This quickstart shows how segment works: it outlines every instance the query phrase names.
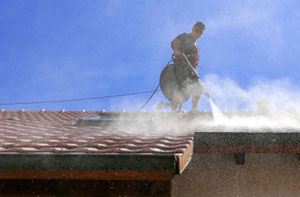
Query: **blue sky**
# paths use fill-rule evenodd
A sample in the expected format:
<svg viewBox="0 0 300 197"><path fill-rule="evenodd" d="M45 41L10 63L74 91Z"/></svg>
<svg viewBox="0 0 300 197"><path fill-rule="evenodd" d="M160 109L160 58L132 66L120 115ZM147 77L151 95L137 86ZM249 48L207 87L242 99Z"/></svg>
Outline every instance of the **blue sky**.
<svg viewBox="0 0 300 197"><path fill-rule="evenodd" d="M179 33L191 31L193 24L198 21L203 21L207 26L205 34L197 41L201 56L199 73L214 99L223 106L222 99L231 92L228 84L232 85L242 93L234 97L239 98L243 94L256 96L252 89L258 88L261 92L261 85L270 84L264 89L287 90L291 98L298 94L300 63L300 3L295 0L250 0L246 1L238 0L192 0L188 1L176 0L171 1L151 0L91 0L87 1L75 0L0 0L0 103L55 100L92 97L135 92L155 89L158 83L160 72L170 59L172 53L170 43ZM144 95L91 101L32 105L0 106L9 110L16 110L20 109L37 110L44 108L48 110L79 110L83 109L90 110L136 110L150 95ZM159 91L145 109L152 110L156 103L165 99ZM199 109L208 109L208 103L205 98L201 100ZM274 100L281 96L276 94ZM185 104L187 110L190 104ZM227 88L226 92L219 92Z"/></svg>

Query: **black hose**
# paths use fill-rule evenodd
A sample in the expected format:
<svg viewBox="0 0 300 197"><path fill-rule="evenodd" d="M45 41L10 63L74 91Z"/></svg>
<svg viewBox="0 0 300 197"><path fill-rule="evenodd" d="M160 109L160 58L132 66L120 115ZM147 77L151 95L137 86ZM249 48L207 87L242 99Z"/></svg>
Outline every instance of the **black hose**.
<svg viewBox="0 0 300 197"><path fill-rule="evenodd" d="M139 111L145 107L146 105L151 99L158 90L158 89L160 85L161 84L158 84L155 90L154 90L152 94L148 99L137 111ZM167 64L167 67L173 60L173 55L172 58Z"/></svg>
<svg viewBox="0 0 300 197"><path fill-rule="evenodd" d="M159 83L156 88L153 92L152 94L148 99L137 111L139 111L145 107L146 105L151 99L158 90L158 89L160 85Z"/></svg>

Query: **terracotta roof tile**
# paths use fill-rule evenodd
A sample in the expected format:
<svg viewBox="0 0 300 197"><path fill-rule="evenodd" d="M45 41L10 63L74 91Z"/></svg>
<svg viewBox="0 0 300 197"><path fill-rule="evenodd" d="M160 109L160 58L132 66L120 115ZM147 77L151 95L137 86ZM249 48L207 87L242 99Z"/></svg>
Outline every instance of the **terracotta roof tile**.
<svg viewBox="0 0 300 197"><path fill-rule="evenodd" d="M129 128L121 128L85 125L86 126L78 126L76 122L79 118L93 116L99 114L99 112L68 111L8 111L0 110L0 160L5 162L0 163L0 179L21 179L25 177L19 171L29 173L26 178L38 178L42 179L51 176L56 178L64 178L64 176L58 177L59 174L68 174L72 177L79 177L71 173L77 174L92 171L107 171L107 176L95 175L98 179L120 179L120 176L115 175L114 171L132 171L137 172L132 174L127 173L126 177L131 180L142 179L152 174L146 172L162 172L161 176L158 177L152 176L151 180L160 178L166 179L170 179L174 173L181 173L190 160L193 150L193 134L176 134L152 135L151 131L144 132L142 127L137 126L137 130L133 130ZM43 174L47 170L47 177ZM56 173L57 170L64 173Z"/></svg>
<svg viewBox="0 0 300 197"><path fill-rule="evenodd" d="M193 135L174 136L170 135L166 136L156 136L152 137L140 135L135 136L133 131L127 130L121 132L108 128L102 128L93 126L81 127L74 126L77 120L82 117L96 115L98 112L66 111L62 112L56 111L2 111L0 114L0 153L11 152L25 153L28 152L40 152L93 153L139 153L176 154L183 153L186 148L192 143Z"/></svg>

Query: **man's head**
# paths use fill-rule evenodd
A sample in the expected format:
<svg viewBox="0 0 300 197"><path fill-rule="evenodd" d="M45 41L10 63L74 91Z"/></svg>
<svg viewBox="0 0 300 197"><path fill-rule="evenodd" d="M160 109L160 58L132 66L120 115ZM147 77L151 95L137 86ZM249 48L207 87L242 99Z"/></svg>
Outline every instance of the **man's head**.
<svg viewBox="0 0 300 197"><path fill-rule="evenodd" d="M193 34L196 34L194 35L198 38L204 33L205 29L205 24L199 21L200 22L198 22L193 26L192 30Z"/></svg>

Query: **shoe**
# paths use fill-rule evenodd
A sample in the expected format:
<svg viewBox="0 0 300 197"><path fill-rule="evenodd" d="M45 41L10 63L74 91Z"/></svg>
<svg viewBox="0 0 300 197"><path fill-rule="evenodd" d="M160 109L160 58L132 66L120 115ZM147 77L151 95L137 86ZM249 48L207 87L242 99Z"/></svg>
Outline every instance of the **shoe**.
<svg viewBox="0 0 300 197"><path fill-rule="evenodd" d="M169 118L173 119L174 121L174 119L178 120L182 118L183 117L183 113L176 111L171 111L169 114Z"/></svg>
<svg viewBox="0 0 300 197"><path fill-rule="evenodd" d="M194 109L188 112L190 113L188 114L193 115L197 115L201 113L198 109Z"/></svg>

